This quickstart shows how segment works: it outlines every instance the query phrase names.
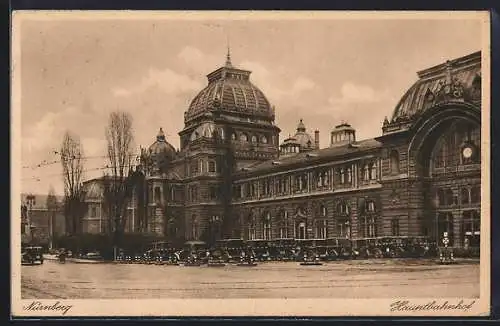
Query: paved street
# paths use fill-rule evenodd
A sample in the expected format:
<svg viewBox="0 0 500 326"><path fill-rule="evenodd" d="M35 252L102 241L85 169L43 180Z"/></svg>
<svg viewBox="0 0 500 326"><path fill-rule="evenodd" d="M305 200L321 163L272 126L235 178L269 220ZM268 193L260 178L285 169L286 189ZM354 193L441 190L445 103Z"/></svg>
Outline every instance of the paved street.
<svg viewBox="0 0 500 326"><path fill-rule="evenodd" d="M411 297L479 297L479 264L462 264L443 266L427 261L397 260L356 260L326 263L322 266L302 266L293 262L277 262L263 263L253 268L230 265L223 267L194 267L124 264L83 264L71 263L61 264L55 261L47 261L41 266L22 266L22 297L27 298L161 298L356 298Z"/></svg>

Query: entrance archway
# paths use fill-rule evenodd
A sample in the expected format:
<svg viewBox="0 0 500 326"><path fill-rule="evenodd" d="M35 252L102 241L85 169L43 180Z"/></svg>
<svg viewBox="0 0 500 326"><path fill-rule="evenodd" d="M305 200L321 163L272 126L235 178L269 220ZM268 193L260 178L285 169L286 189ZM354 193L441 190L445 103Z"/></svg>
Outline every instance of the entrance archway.
<svg viewBox="0 0 500 326"><path fill-rule="evenodd" d="M476 196L471 196L471 189L480 189L481 174L480 165L481 130L480 109L470 104L460 103L451 103L431 109L414 124L415 133L411 140L408 152L409 161L407 174L416 181L410 186L415 188L409 190L415 194L421 194L421 198L424 203L422 225L427 233L441 244L444 234L448 235L450 245L456 247L463 247L472 243L479 243L480 230L473 212L480 211L480 201Z"/></svg>

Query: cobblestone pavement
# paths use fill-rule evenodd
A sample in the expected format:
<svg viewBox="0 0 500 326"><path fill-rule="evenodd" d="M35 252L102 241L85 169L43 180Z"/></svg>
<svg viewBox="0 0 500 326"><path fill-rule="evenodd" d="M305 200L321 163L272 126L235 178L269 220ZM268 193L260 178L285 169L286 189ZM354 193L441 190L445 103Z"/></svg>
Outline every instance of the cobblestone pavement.
<svg viewBox="0 0 500 326"><path fill-rule="evenodd" d="M30 266L22 266L22 299L37 298L41 299L56 298L184 298L354 298L433 297L479 297L479 264L438 265L433 262L422 260L361 260L332 262L319 266L302 266L295 262L267 262L251 268L228 265L224 267L194 267L128 264L83 264L71 263L61 264L55 261L45 261L44 265Z"/></svg>

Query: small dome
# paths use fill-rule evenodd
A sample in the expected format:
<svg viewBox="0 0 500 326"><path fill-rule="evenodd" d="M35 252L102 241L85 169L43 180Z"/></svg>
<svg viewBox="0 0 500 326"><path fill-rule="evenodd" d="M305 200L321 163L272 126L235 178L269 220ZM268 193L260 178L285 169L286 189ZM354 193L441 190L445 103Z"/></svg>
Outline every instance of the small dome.
<svg viewBox="0 0 500 326"><path fill-rule="evenodd" d="M295 135L293 136L301 147L301 149L305 149L314 148L315 144L314 137L307 133L306 130L305 124L304 124L302 119L301 118L297 127L297 131Z"/></svg>
<svg viewBox="0 0 500 326"><path fill-rule="evenodd" d="M171 144L166 141L165 135L161 127L155 141L148 149L149 154L153 157L157 157L163 159L171 160L175 158L176 150Z"/></svg>

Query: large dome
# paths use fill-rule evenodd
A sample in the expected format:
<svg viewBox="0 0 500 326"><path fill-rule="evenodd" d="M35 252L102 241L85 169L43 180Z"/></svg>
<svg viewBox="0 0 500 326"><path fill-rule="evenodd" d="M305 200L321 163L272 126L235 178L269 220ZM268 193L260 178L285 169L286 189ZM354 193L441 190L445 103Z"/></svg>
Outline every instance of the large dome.
<svg viewBox="0 0 500 326"><path fill-rule="evenodd" d="M261 90L250 82L250 71L234 68L231 63L229 52L225 66L218 69L207 75L208 81L208 85L195 96L185 114L185 123L214 110L218 110L229 113L236 113L263 119L270 120L274 120L274 111L266 97Z"/></svg>
<svg viewBox="0 0 500 326"><path fill-rule="evenodd" d="M480 90L481 72L481 53L477 52L466 56L452 60L434 67L418 72L418 80L406 93L397 105L390 121L385 122L385 124L411 119L415 116L423 113L428 109L440 103L449 102L469 102L473 103L480 99L480 94L475 91Z"/></svg>

